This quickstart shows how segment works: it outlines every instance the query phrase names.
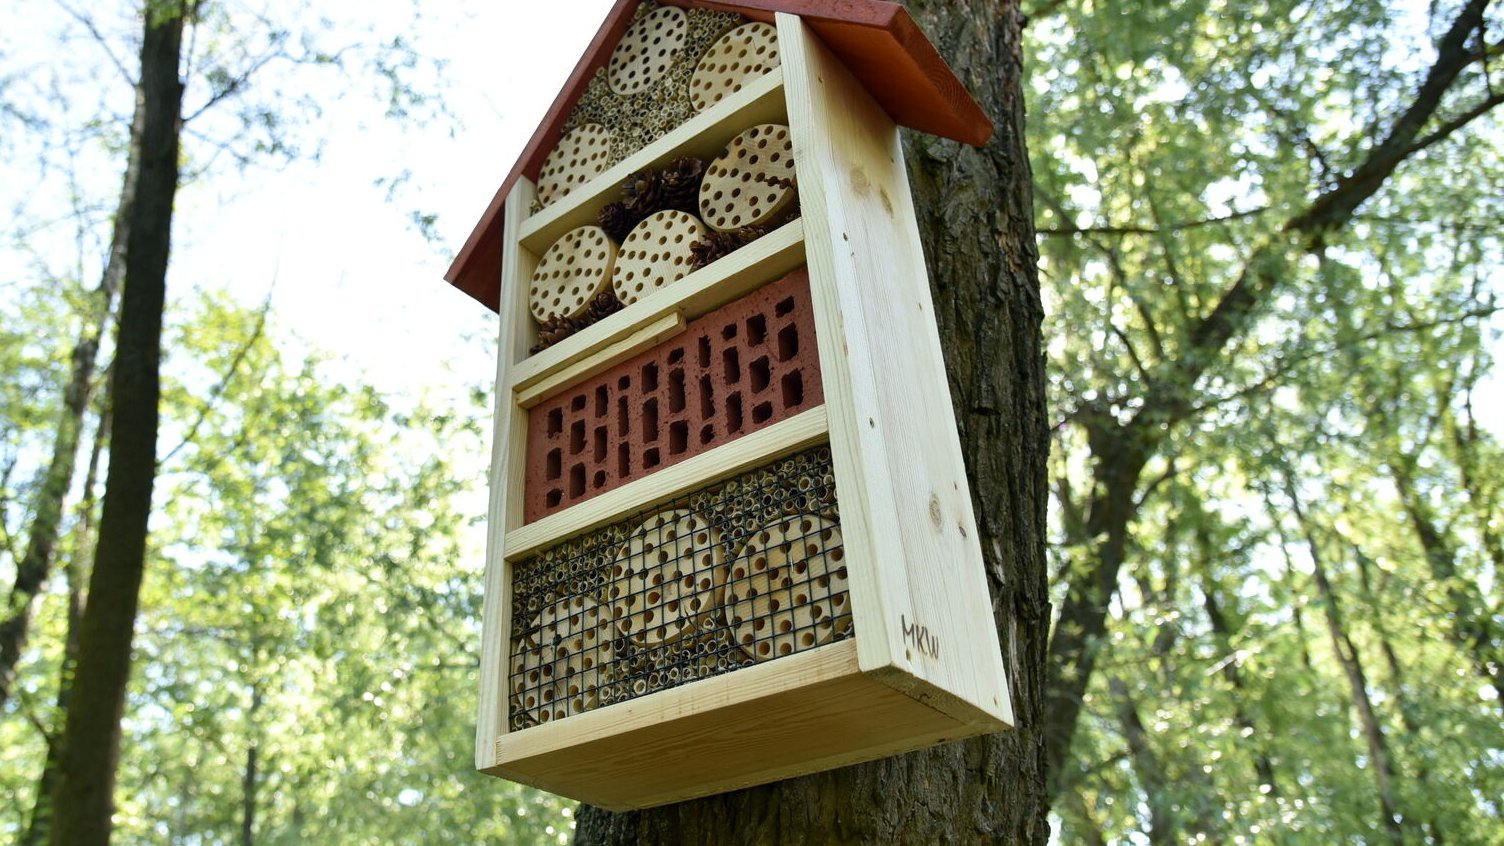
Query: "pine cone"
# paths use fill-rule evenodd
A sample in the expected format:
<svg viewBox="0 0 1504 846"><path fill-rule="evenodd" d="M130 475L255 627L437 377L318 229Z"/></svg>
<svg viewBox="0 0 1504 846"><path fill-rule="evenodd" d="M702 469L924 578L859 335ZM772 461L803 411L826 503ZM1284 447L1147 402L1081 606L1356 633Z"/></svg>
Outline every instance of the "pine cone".
<svg viewBox="0 0 1504 846"><path fill-rule="evenodd" d="M662 182L665 208L679 210L698 216L700 184L704 173L704 162L692 157L684 157L674 161L662 174Z"/></svg>
<svg viewBox="0 0 1504 846"><path fill-rule="evenodd" d="M586 312L576 319L582 324L580 328L591 325L624 308L624 304L618 298L612 289L608 288L597 295L587 308Z"/></svg>
<svg viewBox="0 0 1504 846"><path fill-rule="evenodd" d="M630 175L622 189L623 205L639 221L663 209L663 185L661 175L650 169L646 169Z"/></svg>
<svg viewBox="0 0 1504 846"><path fill-rule="evenodd" d="M753 226L728 232L711 231L702 239L691 245L692 262L691 269L698 270L763 236L766 232L760 227Z"/></svg>
<svg viewBox="0 0 1504 846"><path fill-rule="evenodd" d="M628 210L623 203L615 202L602 207L597 216L597 222L610 238L619 244L624 241L627 235L639 220Z"/></svg>
<svg viewBox="0 0 1504 846"><path fill-rule="evenodd" d="M554 315L540 325L538 330L539 342L529 351L532 355L566 339L576 333L625 307L612 290L608 289L597 295L579 316L570 318Z"/></svg>

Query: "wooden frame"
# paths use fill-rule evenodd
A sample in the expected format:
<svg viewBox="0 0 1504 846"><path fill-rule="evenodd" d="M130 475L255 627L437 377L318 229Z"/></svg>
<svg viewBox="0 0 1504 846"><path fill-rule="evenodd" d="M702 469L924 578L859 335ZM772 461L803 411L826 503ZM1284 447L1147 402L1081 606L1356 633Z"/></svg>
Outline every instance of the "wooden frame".
<svg viewBox="0 0 1504 846"><path fill-rule="evenodd" d="M504 204L497 402L487 549L485 614L476 759L478 769L613 809L648 807L842 765L1009 727L1014 721L950 399L927 277L897 126L840 58L798 16L776 14L783 70L727 99L545 211L528 217L536 192L524 176L511 187ZM512 562L632 511L656 505L743 470L824 441L830 445L848 565L854 635L847 639L511 733L506 694ZM801 265L808 268L826 403L524 526L521 506L528 407L681 331L685 323ZM527 309L527 279L551 237L595 213L610 187L630 171L717 144L767 115L786 120L794 142L803 217L529 358L535 333Z"/></svg>

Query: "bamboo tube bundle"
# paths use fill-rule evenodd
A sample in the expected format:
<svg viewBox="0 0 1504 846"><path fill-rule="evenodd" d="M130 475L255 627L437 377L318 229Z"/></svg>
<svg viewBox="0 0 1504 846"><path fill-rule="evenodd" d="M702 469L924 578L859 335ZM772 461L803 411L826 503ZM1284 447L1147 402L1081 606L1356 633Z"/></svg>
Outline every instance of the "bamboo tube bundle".
<svg viewBox="0 0 1504 846"><path fill-rule="evenodd" d="M511 681L515 704L530 717L540 723L558 719L596 707L599 703L599 689L607 680L607 672L614 657L607 611L588 597L574 596L551 605L534 618L528 630L531 634L516 641Z"/></svg>
<svg viewBox="0 0 1504 846"><path fill-rule="evenodd" d="M692 257L691 247L705 232L705 226L691 214L675 210L664 210L649 216L631 230L617 254L611 284L619 300L628 305L682 278L690 272Z"/></svg>
<svg viewBox="0 0 1504 846"><path fill-rule="evenodd" d="M568 131L544 161L537 181L538 199L541 205L546 206L603 172L613 163L611 151L613 132L605 126L595 123L587 123Z"/></svg>
<svg viewBox="0 0 1504 846"><path fill-rule="evenodd" d="M668 7L658 7L634 21L614 50L608 64L608 75L612 90L626 97L652 89L668 71L684 45L688 31L688 19L684 10Z"/></svg>
<svg viewBox="0 0 1504 846"><path fill-rule="evenodd" d="M770 23L752 22L738 27L724 34L704 53L693 74L690 85L690 98L696 110L702 111L776 68L780 62L775 29Z"/></svg>
<svg viewBox="0 0 1504 846"><path fill-rule="evenodd" d="M529 295L529 305L532 316L541 324L552 318L572 319L583 314L599 294L608 288L617 259L617 247L599 226L583 226L567 232L546 250L533 273Z"/></svg>
<svg viewBox="0 0 1504 846"><path fill-rule="evenodd" d="M752 227L767 227L779 221L790 210L797 195L792 144L788 127L776 124L762 124L746 130L731 141L724 153L708 166L700 188L700 207L702 220L711 228L723 232Z"/></svg>
<svg viewBox="0 0 1504 846"><path fill-rule="evenodd" d="M741 649L760 662L827 643L848 632L851 626L850 605L839 524L818 516L806 514L771 524L752 536L732 560L726 598L728 622Z"/></svg>
<svg viewBox="0 0 1504 846"><path fill-rule="evenodd" d="M683 509L657 513L638 527L619 551L608 595L618 631L639 645L656 646L695 632L702 623L702 613L720 604L725 578L725 568L720 533L701 516Z"/></svg>

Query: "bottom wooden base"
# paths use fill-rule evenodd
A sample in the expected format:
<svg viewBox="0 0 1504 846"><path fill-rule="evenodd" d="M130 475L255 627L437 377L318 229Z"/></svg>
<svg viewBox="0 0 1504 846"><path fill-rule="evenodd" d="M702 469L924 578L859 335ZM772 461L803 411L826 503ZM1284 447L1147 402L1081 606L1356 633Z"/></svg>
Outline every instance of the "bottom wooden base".
<svg viewBox="0 0 1504 846"><path fill-rule="evenodd" d="M653 807L860 762L1007 728L1006 724L904 674L889 679L884 671L863 673L858 666L855 640L848 640L499 737L494 765L483 771L614 811Z"/></svg>

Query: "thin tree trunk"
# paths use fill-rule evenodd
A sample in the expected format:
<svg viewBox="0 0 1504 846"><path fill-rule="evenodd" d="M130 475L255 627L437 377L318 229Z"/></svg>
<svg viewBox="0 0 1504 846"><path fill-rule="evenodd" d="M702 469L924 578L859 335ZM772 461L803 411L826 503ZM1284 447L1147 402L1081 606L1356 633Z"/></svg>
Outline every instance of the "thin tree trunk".
<svg viewBox="0 0 1504 846"><path fill-rule="evenodd" d="M92 312L84 316L81 332L70 355L71 369L54 437L52 455L39 493L24 555L18 565L15 582L0 618L0 709L10 696L19 660L26 645L37 600L50 575L61 530L65 499L73 483L81 432L94 387L94 376L101 340L114 310L114 299L124 274L126 245L140 164L138 152L142 116L139 101L132 122L130 151L114 221L111 246L97 291L92 299Z"/></svg>
<svg viewBox="0 0 1504 846"><path fill-rule="evenodd" d="M1234 692L1234 717L1242 732L1259 748L1254 757L1254 769L1261 786L1267 785L1271 796L1279 796L1279 786L1275 776L1274 769L1254 722L1247 712L1244 703L1249 698L1235 654L1234 633L1216 597L1217 591L1209 575L1203 574L1202 590L1204 607L1219 653L1226 656L1222 663L1222 673Z"/></svg>
<svg viewBox="0 0 1504 846"><path fill-rule="evenodd" d="M80 515L72 551L65 569L68 591L68 597L64 656L59 671L55 710L58 715L66 714L71 698L72 688L78 657L81 620L86 600L84 590L88 569L85 565L85 550L91 549L96 481L103 445L108 439L109 424L108 391L100 404L99 419L84 480L82 497L77 509ZM19 846L44 846L51 826L53 797L60 778L61 756L61 736L55 731L47 737L47 754L37 788L32 811L26 830L17 842Z"/></svg>
<svg viewBox="0 0 1504 846"><path fill-rule="evenodd" d="M250 737L246 752L246 762L242 776L242 801L241 846L254 846L255 841L256 811L256 795L258 784L259 747L257 740L256 720L263 701L260 682L252 684L252 699L247 715Z"/></svg>
<svg viewBox="0 0 1504 846"><path fill-rule="evenodd" d="M1147 834L1150 844L1167 845L1177 843L1175 814L1169 803L1168 784L1164 770L1150 745L1148 734L1126 683L1114 676L1109 681L1109 690L1115 700L1118 718L1134 769L1144 792L1145 801L1150 811L1150 826Z"/></svg>
<svg viewBox="0 0 1504 846"><path fill-rule="evenodd" d="M1344 672L1365 739L1374 776L1382 827L1395 844L1404 844L1404 832L1397 810L1392 785L1395 775L1385 734L1374 709L1360 655L1345 628L1338 599L1327 576L1322 550L1296 492L1293 479L1286 475L1284 482L1286 493L1308 548L1312 563L1314 579L1321 597L1333 649Z"/></svg>
<svg viewBox="0 0 1504 846"><path fill-rule="evenodd" d="M1049 618L1044 547L1047 437L1040 329L1042 316L1032 227L1031 176L1024 144L1020 14L1016 2L961 3L912 0L907 6L997 125L995 138L980 151L937 138L906 138L906 158L926 251L951 390L1000 636L1006 658L1018 727L1009 732L654 810L617 814L582 806L578 815L577 844L1046 843L1048 832L1041 737L1044 660Z"/></svg>
<svg viewBox="0 0 1504 846"><path fill-rule="evenodd" d="M114 784L119 756L121 721L130 674L132 637L144 567L148 522L154 478L158 420L160 340L174 198L179 178L182 84L178 74L186 8L153 3L146 8L142 47L140 93L143 114L139 153L141 166L126 249L124 290L112 382L113 430L97 550L80 631L78 666L62 739L62 776L54 800L54 820L49 839L51 846L103 846L108 843L112 826Z"/></svg>

